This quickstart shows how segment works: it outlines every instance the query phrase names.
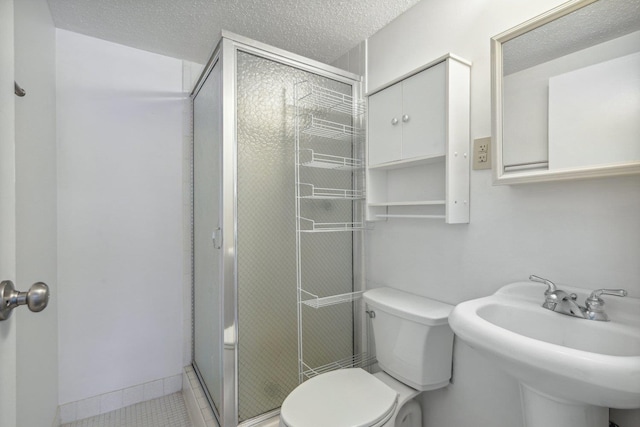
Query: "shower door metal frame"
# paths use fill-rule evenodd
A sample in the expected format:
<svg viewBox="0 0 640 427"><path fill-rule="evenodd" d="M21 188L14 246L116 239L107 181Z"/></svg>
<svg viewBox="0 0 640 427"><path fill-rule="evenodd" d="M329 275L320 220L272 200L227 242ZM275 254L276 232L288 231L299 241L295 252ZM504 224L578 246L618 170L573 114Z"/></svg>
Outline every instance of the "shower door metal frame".
<svg viewBox="0 0 640 427"><path fill-rule="evenodd" d="M238 409L239 405L238 384L238 314L237 215L238 210L237 201L237 105L236 101L237 53L241 51L350 85L354 99L360 99L362 95L362 78L358 75L227 31L222 31L220 38L191 93L192 102L217 62L221 60L222 72L222 192L221 235L222 269L221 267L223 337L222 354L222 393L221 412L217 411L208 393L207 398L220 427L238 427ZM353 257L354 284L364 290L364 268L362 248L362 233L357 233L360 237L354 243L354 251L359 254ZM354 346L354 350L359 352L362 345L362 329L364 322L354 322ZM241 426L251 426L280 413L278 409L243 422ZM192 288L196 280L192 273ZM190 165L193 172L193 157ZM194 316L192 300L192 320ZM192 361L196 357L192 351ZM196 337L192 334L192 340Z"/></svg>
<svg viewBox="0 0 640 427"><path fill-rule="evenodd" d="M191 363L197 376L210 407L219 425L222 425L221 415L217 409L212 397L205 385L204 378L195 360L195 263L194 259L195 243L194 230L195 176L194 141L192 141L190 165L191 171L191 198L190 202L191 210L191 276L191 320ZM195 109L195 99L207 79L214 68L219 62L222 67L222 60L221 56L222 48L222 42L217 44L194 87L190 95L192 113ZM224 393L225 387L224 380L227 376L223 372L223 379L222 389L224 402ZM222 171L221 176L224 172L225 159L222 159L220 167ZM195 132L194 123L192 120L192 136L195 140ZM220 213L220 228L225 220ZM221 267L221 274L224 278L224 269ZM224 294L221 294L221 301L224 301ZM224 347L220 346L223 348L222 360L224 360ZM224 307L218 307L225 313ZM219 283L224 283L221 276ZM220 198L225 192L221 190ZM225 147L221 147L222 153ZM221 407L223 402L219 402ZM221 71L221 80L222 78L222 69Z"/></svg>

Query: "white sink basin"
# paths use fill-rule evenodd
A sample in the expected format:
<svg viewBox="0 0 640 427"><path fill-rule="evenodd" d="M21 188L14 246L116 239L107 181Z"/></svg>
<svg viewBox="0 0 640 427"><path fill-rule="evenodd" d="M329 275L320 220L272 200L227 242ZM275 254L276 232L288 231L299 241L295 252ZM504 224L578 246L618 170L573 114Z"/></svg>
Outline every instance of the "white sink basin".
<svg viewBox="0 0 640 427"><path fill-rule="evenodd" d="M558 314L544 309L539 310L537 306L528 306L490 303L482 306L476 312L478 316L492 324L537 341L595 354L587 357L594 362L594 356L604 355L605 356L636 357L640 356L640 338L637 331L630 326L607 322L596 322L592 321L576 322L574 318L567 316L558 319ZM584 361L586 355L574 353L574 356ZM618 363L624 363L623 358ZM548 351L554 350L549 346ZM610 367L615 369L615 365Z"/></svg>
<svg viewBox="0 0 640 427"><path fill-rule="evenodd" d="M560 403L627 409L640 408L640 299L628 297L623 298L605 297L607 314L611 320L607 322L588 320L556 313L541 307L546 285L528 282L522 282L505 286L491 296L461 303L455 307L449 318L450 326L459 338L488 357L497 361L500 367L520 381L525 389ZM590 291L585 289L561 287L564 291L578 293L578 301L582 304Z"/></svg>

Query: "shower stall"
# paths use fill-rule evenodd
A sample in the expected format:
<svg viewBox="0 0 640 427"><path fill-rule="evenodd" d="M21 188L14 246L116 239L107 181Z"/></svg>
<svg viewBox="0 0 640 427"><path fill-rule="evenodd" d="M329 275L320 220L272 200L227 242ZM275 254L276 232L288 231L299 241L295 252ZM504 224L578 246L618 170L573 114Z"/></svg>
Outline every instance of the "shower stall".
<svg viewBox="0 0 640 427"><path fill-rule="evenodd" d="M360 76L229 33L224 33L193 92L193 186L192 190L193 294L193 364L211 406L221 426L252 425L277 414L286 395L301 382L319 373L344 367L371 365L363 332L364 316L360 298L363 287L362 243L364 184L364 119Z"/></svg>

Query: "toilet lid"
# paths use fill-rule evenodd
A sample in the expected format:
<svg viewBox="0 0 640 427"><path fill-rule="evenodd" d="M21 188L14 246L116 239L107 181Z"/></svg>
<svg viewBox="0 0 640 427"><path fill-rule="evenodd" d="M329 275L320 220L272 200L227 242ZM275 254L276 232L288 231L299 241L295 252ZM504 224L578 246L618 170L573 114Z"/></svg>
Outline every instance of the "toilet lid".
<svg viewBox="0 0 640 427"><path fill-rule="evenodd" d="M381 421L386 421L396 408L398 396L397 392L372 375L359 368L352 368L339 370L319 375L303 383L290 393L283 403L281 409L281 419L288 427L361 427L377 425Z"/></svg>

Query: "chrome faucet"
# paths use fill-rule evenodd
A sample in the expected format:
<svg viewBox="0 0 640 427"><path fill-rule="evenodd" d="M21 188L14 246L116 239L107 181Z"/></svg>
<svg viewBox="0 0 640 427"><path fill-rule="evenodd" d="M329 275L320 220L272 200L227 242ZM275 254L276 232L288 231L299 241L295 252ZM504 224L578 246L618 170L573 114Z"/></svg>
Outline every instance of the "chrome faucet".
<svg viewBox="0 0 640 427"><path fill-rule="evenodd" d="M578 296L574 293L569 294L557 288L555 284L549 280L533 275L528 278L532 281L543 283L548 287L544 294L545 300L542 307L559 313L589 320L608 321L609 319L607 315L604 311L604 306L605 302L599 297L602 295L611 295L623 297L627 295L626 290L620 289L600 289L593 291L585 301L585 306L580 306L576 301Z"/></svg>

